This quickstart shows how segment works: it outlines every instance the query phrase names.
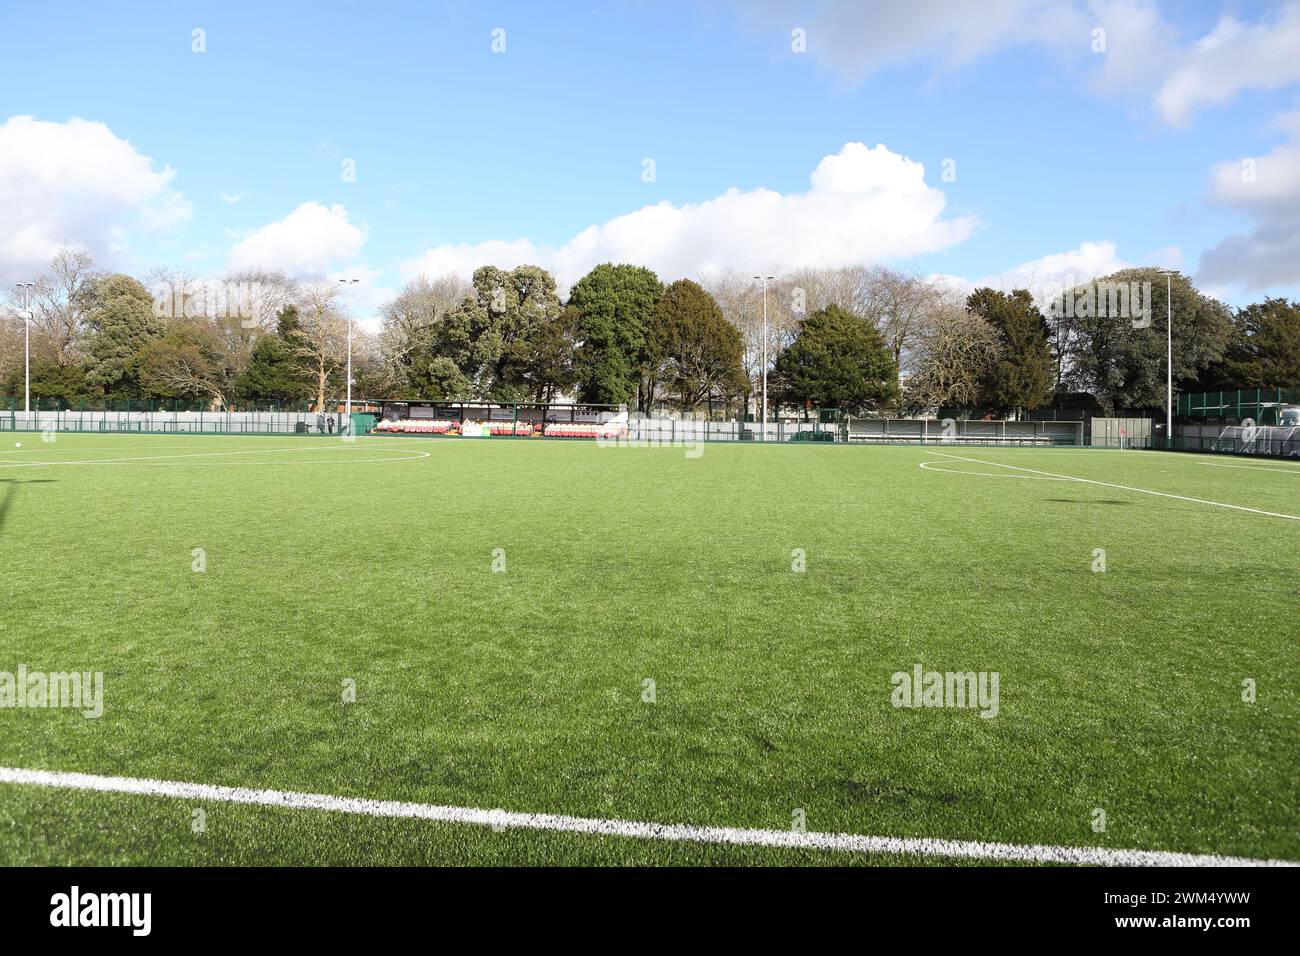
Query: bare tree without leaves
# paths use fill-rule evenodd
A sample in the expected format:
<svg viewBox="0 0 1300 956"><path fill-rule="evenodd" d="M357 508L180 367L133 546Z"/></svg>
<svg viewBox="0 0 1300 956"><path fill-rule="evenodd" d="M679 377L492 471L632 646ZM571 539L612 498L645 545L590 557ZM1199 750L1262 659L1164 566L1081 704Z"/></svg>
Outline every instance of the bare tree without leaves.
<svg viewBox="0 0 1300 956"><path fill-rule="evenodd" d="M303 359L315 376L317 388L316 408L319 413L325 410L326 393L330 376L346 363L348 322L339 302L338 284L326 280L303 286L300 291L298 305L301 330L294 347L295 353Z"/></svg>
<svg viewBox="0 0 1300 956"><path fill-rule="evenodd" d="M987 321L960 308L948 308L930 317L912 352L912 368L904 392L905 403L910 410L917 411L946 407L970 407L982 403L984 384L999 352L996 332Z"/></svg>
<svg viewBox="0 0 1300 956"><path fill-rule="evenodd" d="M459 275L449 274L433 280L421 276L407 283L394 298L385 303L380 309L381 323L377 346L382 364L384 386L401 394L408 386L408 373L413 354L426 346L427 331L461 304L464 299L475 295L473 285Z"/></svg>
<svg viewBox="0 0 1300 956"><path fill-rule="evenodd" d="M909 354L934 317L951 309L961 298L948 286L917 275L877 266L868 276L862 293L864 317L877 323L901 370L909 367Z"/></svg>
<svg viewBox="0 0 1300 956"><path fill-rule="evenodd" d="M286 306L295 303L299 295L299 284L282 272L263 270L247 270L228 274L223 281L230 285L235 285L248 290L248 300L240 302L241 310L238 316L244 329L253 331L257 334L270 333L275 329L279 312Z"/></svg>
<svg viewBox="0 0 1300 956"><path fill-rule="evenodd" d="M65 367L77 364L80 358L79 347L85 332L85 294L88 284L94 278L92 258L84 252L69 249L58 252L44 272L37 275L30 305L33 312L32 345L33 360Z"/></svg>
<svg viewBox="0 0 1300 956"><path fill-rule="evenodd" d="M140 371L142 382L155 391L180 397L204 397L214 410L229 407L233 398L236 377L229 362L228 340L208 318L183 318L169 320L167 331L159 338L149 343L141 352Z"/></svg>
<svg viewBox="0 0 1300 956"><path fill-rule="evenodd" d="M760 393L764 350L763 333L763 288L761 282L742 272L713 273L702 278L699 283L713 296L727 321L740 332L742 344L742 367L746 386L743 396L748 402ZM801 315L797 310L799 304L792 284L783 280L769 282L767 300L767 358L769 371L781 353L794 340Z"/></svg>

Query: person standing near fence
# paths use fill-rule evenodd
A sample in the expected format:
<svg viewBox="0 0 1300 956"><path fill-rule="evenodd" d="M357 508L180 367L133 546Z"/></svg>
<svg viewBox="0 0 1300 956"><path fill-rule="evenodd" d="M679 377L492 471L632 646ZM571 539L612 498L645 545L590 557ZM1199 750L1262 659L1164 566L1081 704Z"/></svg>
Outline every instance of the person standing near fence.
<svg viewBox="0 0 1300 956"><path fill-rule="evenodd" d="M322 434L325 432L326 419L324 413L318 413L317 418L317 424L318 432Z"/></svg>

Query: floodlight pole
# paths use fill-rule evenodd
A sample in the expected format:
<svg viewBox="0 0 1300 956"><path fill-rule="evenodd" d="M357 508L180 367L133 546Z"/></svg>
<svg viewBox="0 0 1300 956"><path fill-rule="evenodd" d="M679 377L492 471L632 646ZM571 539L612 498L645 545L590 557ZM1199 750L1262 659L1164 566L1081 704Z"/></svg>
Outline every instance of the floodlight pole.
<svg viewBox="0 0 1300 956"><path fill-rule="evenodd" d="M345 417L347 424L347 433L351 435L352 416L351 418L353 376L352 369L353 313L351 299L348 287L360 281L356 278L339 278L339 282L343 287L348 310L346 390Z"/></svg>
<svg viewBox="0 0 1300 956"><path fill-rule="evenodd" d="M1167 447L1172 449L1173 445L1172 413L1173 407L1172 372L1172 308L1171 275L1166 272L1167 280L1167 423Z"/></svg>
<svg viewBox="0 0 1300 956"><path fill-rule="evenodd" d="M774 276L754 276L753 279L763 281L763 316L762 339L762 392L761 407L762 441L766 442L767 394L768 339L767 296L767 284L769 280L773 280Z"/></svg>
<svg viewBox="0 0 1300 956"><path fill-rule="evenodd" d="M1167 293L1166 297L1167 311L1167 356L1166 423L1166 448L1171 450L1174 446L1173 439L1173 403L1172 368L1172 271L1164 270L1167 281Z"/></svg>
<svg viewBox="0 0 1300 956"><path fill-rule="evenodd" d="M30 421L30 327L32 318L30 308L24 316L24 340L25 389L24 402L25 424Z"/></svg>
<svg viewBox="0 0 1300 956"><path fill-rule="evenodd" d="M35 286L34 282L17 283L24 306L24 351L25 385L24 410L26 423L30 422L30 326L34 318L34 313L30 306Z"/></svg>

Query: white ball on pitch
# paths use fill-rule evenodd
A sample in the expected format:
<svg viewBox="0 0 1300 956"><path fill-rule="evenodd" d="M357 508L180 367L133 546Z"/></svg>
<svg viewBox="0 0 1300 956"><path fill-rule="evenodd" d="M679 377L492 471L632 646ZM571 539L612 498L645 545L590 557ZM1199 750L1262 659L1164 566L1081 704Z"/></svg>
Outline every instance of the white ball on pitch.
<svg viewBox="0 0 1300 956"><path fill-rule="evenodd" d="M15 446L17 448L21 448L21 442L17 442Z"/></svg>

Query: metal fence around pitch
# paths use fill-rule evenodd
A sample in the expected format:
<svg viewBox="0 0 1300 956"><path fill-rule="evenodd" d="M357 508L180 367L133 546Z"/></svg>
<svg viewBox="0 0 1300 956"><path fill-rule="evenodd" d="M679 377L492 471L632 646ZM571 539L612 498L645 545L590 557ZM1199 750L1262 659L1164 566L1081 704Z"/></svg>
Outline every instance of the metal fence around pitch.
<svg viewBox="0 0 1300 956"><path fill-rule="evenodd" d="M319 433L317 414L304 412L259 412L165 411L141 412L68 410L23 412L13 410L0 413L0 431L64 432L106 434L135 433L232 435L281 435ZM335 416L335 431L338 427L339 416Z"/></svg>
<svg viewBox="0 0 1300 956"><path fill-rule="evenodd" d="M870 444L962 444L1028 446L1080 445L1083 441L1084 422L1075 420L1018 420L953 419L860 418L849 416L844 423L844 437L849 443Z"/></svg>
<svg viewBox="0 0 1300 956"><path fill-rule="evenodd" d="M634 443L651 444L673 444L692 441L711 442L832 442L838 440L839 424L815 421L791 422L782 421L764 423L750 422L697 420L689 418L655 417L633 417L628 420L627 440Z"/></svg>
<svg viewBox="0 0 1300 956"><path fill-rule="evenodd" d="M1300 427L1256 426L1225 426L1216 434L1180 434L1170 443L1158 438L1153 445L1154 448L1177 451L1253 457L1280 458L1300 462Z"/></svg>
<svg viewBox="0 0 1300 956"><path fill-rule="evenodd" d="M1277 410L1284 406L1300 404L1300 387L1284 388L1277 387L1218 391L1183 394L1178 394L1175 407L1177 417L1196 420L1239 421L1250 419L1257 424L1278 424L1276 417Z"/></svg>

